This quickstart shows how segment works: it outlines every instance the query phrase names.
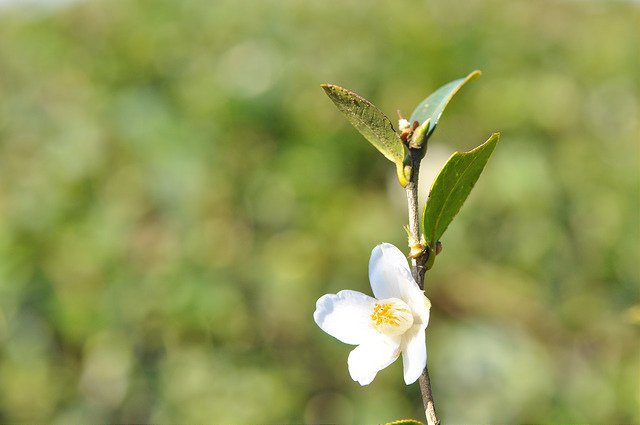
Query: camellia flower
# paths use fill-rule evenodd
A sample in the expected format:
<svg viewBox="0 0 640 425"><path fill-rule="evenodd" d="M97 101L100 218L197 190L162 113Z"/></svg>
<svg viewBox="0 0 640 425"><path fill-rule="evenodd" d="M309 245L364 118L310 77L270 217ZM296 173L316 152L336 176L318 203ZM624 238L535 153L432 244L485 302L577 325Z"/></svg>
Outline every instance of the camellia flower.
<svg viewBox="0 0 640 425"><path fill-rule="evenodd" d="M402 354L405 384L412 384L418 379L426 365L427 358L425 332L429 320L430 303L413 278L406 258L399 249L387 242L373 248L369 265L369 279L375 298L356 291L343 290L335 294L326 294L317 301L314 319L320 328L332 336L345 343L358 346L350 352L347 363L351 377L362 385L367 385L372 382L378 372L392 363Z"/></svg>

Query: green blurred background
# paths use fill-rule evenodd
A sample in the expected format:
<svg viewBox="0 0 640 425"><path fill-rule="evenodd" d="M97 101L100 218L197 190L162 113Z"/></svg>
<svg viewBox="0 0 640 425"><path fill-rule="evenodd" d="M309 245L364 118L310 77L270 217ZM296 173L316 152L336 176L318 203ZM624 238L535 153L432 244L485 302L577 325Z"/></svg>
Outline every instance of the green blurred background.
<svg viewBox="0 0 640 425"><path fill-rule="evenodd" d="M639 228L640 6L638 2L555 0L523 1L474 0L389 2L344 0L184 1L5 1L0 1L0 422L79 423L375 423L406 417L422 418L418 385L404 386L400 361L381 372L371 386L362 388L347 375L346 360L350 348L321 332L311 319L317 297L346 288L370 293L366 269L371 248L385 240L405 249L406 200L394 177L394 169L344 119L318 86L327 81L362 93L394 119L397 108L407 116L420 100L440 85L478 68L485 73L454 98L431 141L422 181L423 201L432 176L454 150L471 149L499 129L504 136L473 194L444 237L444 250L427 279L427 294L434 304L428 334L429 362L437 406L444 423L637 423L640 379Z"/></svg>

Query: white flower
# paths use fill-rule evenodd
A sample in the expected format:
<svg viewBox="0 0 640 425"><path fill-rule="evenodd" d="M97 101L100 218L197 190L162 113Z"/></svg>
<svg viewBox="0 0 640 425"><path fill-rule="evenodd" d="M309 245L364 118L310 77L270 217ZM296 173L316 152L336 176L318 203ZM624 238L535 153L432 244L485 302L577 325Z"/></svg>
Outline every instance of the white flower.
<svg viewBox="0 0 640 425"><path fill-rule="evenodd" d="M410 126L410 125L409 121L403 118L400 118L398 122L399 130L402 131L409 128Z"/></svg>
<svg viewBox="0 0 640 425"><path fill-rule="evenodd" d="M411 384L418 379L426 365L427 354L426 349L425 330L429 322L430 303L413 278L405 257L399 249L387 242L373 248L369 266L369 278L375 298L356 291L343 290L335 294L326 294L317 301L314 319L320 328L332 336L345 343L358 346L348 355L348 367L351 377L362 385L367 385L372 382L378 372L395 361L402 352L405 384Z"/></svg>

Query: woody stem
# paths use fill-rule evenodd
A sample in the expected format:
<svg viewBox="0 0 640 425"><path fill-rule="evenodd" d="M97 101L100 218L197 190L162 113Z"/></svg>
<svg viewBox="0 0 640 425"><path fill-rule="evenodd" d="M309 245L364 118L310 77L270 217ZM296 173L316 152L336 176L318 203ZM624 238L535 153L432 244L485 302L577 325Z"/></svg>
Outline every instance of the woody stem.
<svg viewBox="0 0 640 425"><path fill-rule="evenodd" d="M420 241L420 227L418 209L418 181L420 164L422 157L420 149L410 149L412 173L410 180L406 187L407 198L408 202L409 226L409 230L412 238L416 241ZM436 413L433 397L428 369L426 365L419 379L419 383L426 417L428 425L439 425L440 423ZM424 290L424 278L426 270L425 265L429 255L428 249L420 256L411 260L413 276L420 288ZM430 254L435 255L435 252Z"/></svg>

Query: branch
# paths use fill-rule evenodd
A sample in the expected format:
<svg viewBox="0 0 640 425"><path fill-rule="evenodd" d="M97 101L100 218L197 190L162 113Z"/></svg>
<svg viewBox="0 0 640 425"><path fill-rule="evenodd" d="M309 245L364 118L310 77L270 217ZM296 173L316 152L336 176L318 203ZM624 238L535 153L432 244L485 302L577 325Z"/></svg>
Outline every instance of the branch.
<svg viewBox="0 0 640 425"><path fill-rule="evenodd" d="M410 149L412 168L411 178L406 187L407 198L408 202L409 226L409 230L412 237L415 241L420 241L420 230L418 208L418 184L419 170L421 159L420 149ZM439 425L440 423L436 413L427 365L419 378L419 383L426 417L428 425ZM420 288L424 290L424 277L426 269L425 264L430 254L428 248L422 255L417 258L411 260L413 276ZM434 251L431 255L435 255Z"/></svg>

